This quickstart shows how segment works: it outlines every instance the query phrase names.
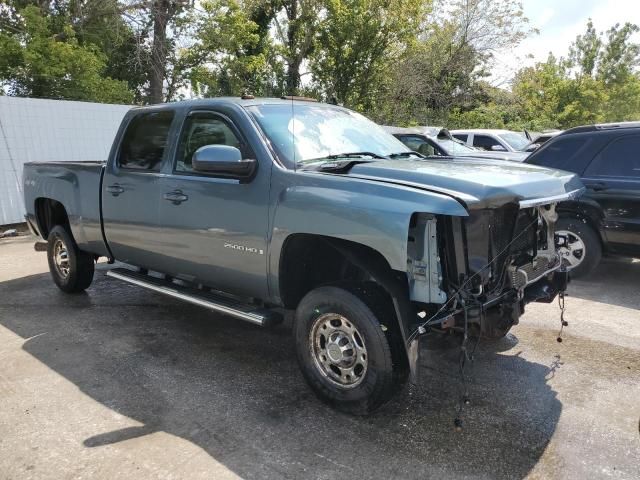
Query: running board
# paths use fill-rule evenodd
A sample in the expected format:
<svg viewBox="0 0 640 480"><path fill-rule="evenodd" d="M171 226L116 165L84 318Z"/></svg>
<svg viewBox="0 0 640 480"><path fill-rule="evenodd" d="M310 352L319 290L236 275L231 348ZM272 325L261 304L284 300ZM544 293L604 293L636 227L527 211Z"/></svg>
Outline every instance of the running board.
<svg viewBox="0 0 640 480"><path fill-rule="evenodd" d="M280 322L282 317L280 313L235 301L224 296L177 284L171 281L123 268L115 268L108 271L106 275L159 293L221 313L261 326L269 326Z"/></svg>

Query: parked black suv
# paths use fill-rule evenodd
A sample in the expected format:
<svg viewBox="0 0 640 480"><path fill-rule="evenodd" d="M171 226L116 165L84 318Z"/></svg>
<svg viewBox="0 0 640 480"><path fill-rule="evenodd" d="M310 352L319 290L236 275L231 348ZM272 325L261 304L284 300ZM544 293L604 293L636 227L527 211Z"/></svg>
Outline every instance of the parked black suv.
<svg viewBox="0 0 640 480"><path fill-rule="evenodd" d="M559 203L558 210L560 217L555 231L566 238L566 243L561 250L566 262L575 277L586 275L597 266L603 253L640 257L640 122L595 125L578 127L565 131L549 141L528 157L524 162L578 173L587 188L585 195L574 201Z"/></svg>

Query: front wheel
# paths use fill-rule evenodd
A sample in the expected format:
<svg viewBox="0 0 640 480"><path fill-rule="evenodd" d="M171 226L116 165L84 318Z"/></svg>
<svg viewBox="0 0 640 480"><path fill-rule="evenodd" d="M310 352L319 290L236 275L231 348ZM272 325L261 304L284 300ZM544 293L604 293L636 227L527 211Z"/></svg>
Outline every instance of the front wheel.
<svg viewBox="0 0 640 480"><path fill-rule="evenodd" d="M407 379L406 357L402 343L398 336L397 324L390 299L376 284L367 283L353 286L324 286L311 291L302 300L297 308L294 326L294 336L299 364L306 380L318 397L335 408L348 413L363 415L369 414L390 399Z"/></svg>
<svg viewBox="0 0 640 480"><path fill-rule="evenodd" d="M67 293L77 293L85 290L92 282L94 271L94 260L91 254L79 250L73 238L67 230L59 225L53 228L49 234L48 241L47 254L50 272L55 283L61 290Z"/></svg>

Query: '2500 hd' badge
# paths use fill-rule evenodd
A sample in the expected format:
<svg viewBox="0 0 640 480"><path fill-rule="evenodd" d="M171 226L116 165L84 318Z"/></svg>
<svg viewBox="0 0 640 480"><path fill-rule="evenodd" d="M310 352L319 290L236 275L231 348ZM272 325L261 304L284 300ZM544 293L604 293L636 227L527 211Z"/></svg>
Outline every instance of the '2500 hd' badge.
<svg viewBox="0 0 640 480"><path fill-rule="evenodd" d="M259 249L242 245L237 244L225 243L223 248L227 248L243 252L255 254L263 255L264 253L263 249Z"/></svg>

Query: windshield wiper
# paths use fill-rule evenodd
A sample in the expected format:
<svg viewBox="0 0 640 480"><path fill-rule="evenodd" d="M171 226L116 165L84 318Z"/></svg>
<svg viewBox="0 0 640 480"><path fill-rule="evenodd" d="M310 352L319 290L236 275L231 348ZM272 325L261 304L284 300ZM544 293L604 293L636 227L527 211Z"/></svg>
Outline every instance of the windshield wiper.
<svg viewBox="0 0 640 480"><path fill-rule="evenodd" d="M383 159L386 158L378 154L371 152L363 151L361 152L352 152L337 154L330 155L322 158L333 159L345 158L358 157L363 157L367 156L378 159Z"/></svg>
<svg viewBox="0 0 640 480"><path fill-rule="evenodd" d="M363 151L364 152L349 152L329 155L297 162L297 164L304 169L310 169L326 171L344 171L349 169L354 165L360 163L366 163L376 161L372 159L386 159L388 158L375 153ZM365 159L361 157L371 157L371 159Z"/></svg>
<svg viewBox="0 0 640 480"><path fill-rule="evenodd" d="M367 159L353 158L355 159L332 160L303 167L303 170L313 170L326 172L345 173L349 171L352 167L358 164L370 163L376 161L372 159Z"/></svg>
<svg viewBox="0 0 640 480"><path fill-rule="evenodd" d="M336 154L334 154L316 158L308 159L298 162L303 165L322 161L327 160L333 160L345 158L371 157L377 159L384 159L386 158L376 153L363 151L364 152L351 152Z"/></svg>
<svg viewBox="0 0 640 480"><path fill-rule="evenodd" d="M412 156L415 156L419 158L427 158L426 156L418 152L412 151L404 151L406 152L401 152L389 154L388 157L392 159L397 158L408 158Z"/></svg>

